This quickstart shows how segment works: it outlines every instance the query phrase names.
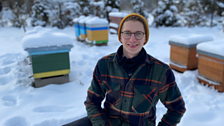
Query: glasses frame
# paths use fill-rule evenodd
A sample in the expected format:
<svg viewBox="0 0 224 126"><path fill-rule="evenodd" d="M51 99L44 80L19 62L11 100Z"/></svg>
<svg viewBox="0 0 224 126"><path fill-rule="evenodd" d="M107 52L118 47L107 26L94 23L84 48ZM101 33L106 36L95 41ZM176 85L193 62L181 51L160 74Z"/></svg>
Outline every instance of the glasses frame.
<svg viewBox="0 0 224 126"><path fill-rule="evenodd" d="M127 40L131 38L132 34L134 34L135 39L137 40L141 40L143 38L146 33L145 33L141 31L134 32L134 33L128 31L124 31L122 32L121 33L123 38ZM142 38L141 39L137 39L136 37L136 33L139 32L143 33L143 34ZM124 32L129 32L131 34L129 38L125 38L123 35Z"/></svg>

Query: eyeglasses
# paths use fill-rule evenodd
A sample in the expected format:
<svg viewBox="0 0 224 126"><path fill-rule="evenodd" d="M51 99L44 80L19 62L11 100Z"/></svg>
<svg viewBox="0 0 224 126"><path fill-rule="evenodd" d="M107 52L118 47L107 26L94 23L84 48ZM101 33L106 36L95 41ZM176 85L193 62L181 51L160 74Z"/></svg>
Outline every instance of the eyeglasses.
<svg viewBox="0 0 224 126"><path fill-rule="evenodd" d="M138 31L134 33L132 33L128 31L123 31L125 32L120 32L122 33L122 37L125 39L130 39L131 35L134 34L136 40L141 40L143 37L145 33L144 33L140 31Z"/></svg>

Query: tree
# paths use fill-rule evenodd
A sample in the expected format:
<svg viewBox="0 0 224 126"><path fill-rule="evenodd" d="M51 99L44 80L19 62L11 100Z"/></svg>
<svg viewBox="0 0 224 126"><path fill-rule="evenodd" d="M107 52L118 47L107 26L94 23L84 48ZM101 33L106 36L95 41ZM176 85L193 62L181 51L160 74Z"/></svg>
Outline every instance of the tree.
<svg viewBox="0 0 224 126"><path fill-rule="evenodd" d="M93 10L91 6L90 5L90 0L79 0L77 1L81 8L82 12L83 15L88 16L89 14L93 14Z"/></svg>
<svg viewBox="0 0 224 126"><path fill-rule="evenodd" d="M25 8L21 9L23 8L19 6L17 2L16 2L12 10L13 14L11 20L12 23L14 27L18 27L19 28L23 27L25 33L26 31L25 27L26 23L26 19L28 18L28 15L26 13L26 8L23 6Z"/></svg>
<svg viewBox="0 0 224 126"><path fill-rule="evenodd" d="M31 22L32 26L43 26L45 27L48 23L49 19L48 15L49 17L49 7L48 7L50 3L51 2L49 2L46 0L34 0L34 5L32 7L32 11Z"/></svg>
<svg viewBox="0 0 224 126"><path fill-rule="evenodd" d="M205 13L203 7L201 3L201 1L197 0L198 1L191 2L184 10L184 15L183 13L184 18L187 22L187 26L189 27L193 27L197 25L201 26L205 26L206 20L207 22L205 15Z"/></svg>
<svg viewBox="0 0 224 126"><path fill-rule="evenodd" d="M93 15L96 16L103 18L107 15L106 14L104 10L105 6L104 1L94 0L96 1L91 2L90 5L93 10Z"/></svg>
<svg viewBox="0 0 224 126"><path fill-rule="evenodd" d="M147 19L148 18L148 14L145 10L144 12L144 1L142 0L131 0L131 3L133 6L134 13L137 13L143 16Z"/></svg>
<svg viewBox="0 0 224 126"><path fill-rule="evenodd" d="M174 0L159 0L158 3L158 7L155 9L153 11L154 20L153 25L157 27L162 26L171 26L175 27L177 26L181 26L181 24L177 21L180 20L180 17L177 15L178 11L177 7L174 4Z"/></svg>
<svg viewBox="0 0 224 126"><path fill-rule="evenodd" d="M105 5L104 11L105 10L107 20L109 21L109 13L112 12L119 12L120 8L120 0L105 0L106 4Z"/></svg>

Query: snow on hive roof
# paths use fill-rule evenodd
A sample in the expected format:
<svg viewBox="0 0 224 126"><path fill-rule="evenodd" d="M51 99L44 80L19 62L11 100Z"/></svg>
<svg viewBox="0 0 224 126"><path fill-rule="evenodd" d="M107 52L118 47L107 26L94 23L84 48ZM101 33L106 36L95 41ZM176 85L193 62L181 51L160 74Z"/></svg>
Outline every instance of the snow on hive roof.
<svg viewBox="0 0 224 126"><path fill-rule="evenodd" d="M53 46L71 45L73 44L73 40L68 36L66 34L54 32L53 31L49 29L45 29L39 26L37 26L32 30L27 32L25 36L24 36L22 40L23 44L23 49L30 48L46 47Z"/></svg>
<svg viewBox="0 0 224 126"><path fill-rule="evenodd" d="M127 13L119 12L111 12L110 11L109 16L120 17L124 17L128 15Z"/></svg>
<svg viewBox="0 0 224 126"><path fill-rule="evenodd" d="M83 15L77 18L73 19L73 22L77 22L82 19L86 17Z"/></svg>
<svg viewBox="0 0 224 126"><path fill-rule="evenodd" d="M93 16L88 16L84 18L83 18L77 22L81 23L84 23L89 20L93 18Z"/></svg>
<svg viewBox="0 0 224 126"><path fill-rule="evenodd" d="M183 35L178 35L170 36L169 41L171 44L175 44L187 47L193 47L197 45L199 43L203 42L212 41L213 39L213 37L208 35L204 35L192 34L181 34Z"/></svg>
<svg viewBox="0 0 224 126"><path fill-rule="evenodd" d="M207 52L208 53L217 55L223 57L220 59L224 59L224 39L220 39L222 40L218 40L211 42L207 42L198 44L196 48L197 48L197 51Z"/></svg>
<svg viewBox="0 0 224 126"><path fill-rule="evenodd" d="M105 19L100 19L99 17L95 17L91 19L87 21L86 20L86 24L108 24L108 21Z"/></svg>

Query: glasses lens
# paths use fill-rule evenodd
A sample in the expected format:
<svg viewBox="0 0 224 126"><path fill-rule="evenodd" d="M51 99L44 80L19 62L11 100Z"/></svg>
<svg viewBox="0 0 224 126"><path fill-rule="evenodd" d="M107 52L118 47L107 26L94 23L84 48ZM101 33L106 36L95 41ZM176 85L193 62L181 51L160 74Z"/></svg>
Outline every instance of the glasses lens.
<svg viewBox="0 0 224 126"><path fill-rule="evenodd" d="M143 33L141 32L136 32L135 34L135 38L138 40L142 39L143 35Z"/></svg>
<svg viewBox="0 0 224 126"><path fill-rule="evenodd" d="M123 36L125 39L129 39L131 37L131 33L129 32L123 32Z"/></svg>

